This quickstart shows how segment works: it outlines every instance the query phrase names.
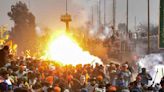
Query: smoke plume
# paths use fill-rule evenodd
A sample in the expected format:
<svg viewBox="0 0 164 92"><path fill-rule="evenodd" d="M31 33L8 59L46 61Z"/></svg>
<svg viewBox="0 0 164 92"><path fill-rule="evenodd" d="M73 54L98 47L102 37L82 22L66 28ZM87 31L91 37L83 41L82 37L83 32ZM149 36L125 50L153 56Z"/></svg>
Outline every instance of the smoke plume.
<svg viewBox="0 0 164 92"><path fill-rule="evenodd" d="M154 81L156 83L160 83L161 78L164 76L164 70L163 72L164 66L163 58L161 54L149 54L151 55L147 55L139 60L139 64L142 69L143 67L146 68L152 77L153 78L152 83ZM156 79L155 77L156 75Z"/></svg>

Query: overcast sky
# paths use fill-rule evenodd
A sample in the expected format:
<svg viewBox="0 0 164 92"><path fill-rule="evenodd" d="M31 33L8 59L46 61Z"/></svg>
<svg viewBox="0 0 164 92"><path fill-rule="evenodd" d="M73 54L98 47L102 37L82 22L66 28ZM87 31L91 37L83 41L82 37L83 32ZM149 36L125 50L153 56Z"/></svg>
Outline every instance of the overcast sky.
<svg viewBox="0 0 164 92"><path fill-rule="evenodd" d="M36 23L38 26L54 28L55 29L65 27L64 24L65 23L60 22L60 16L65 13L65 0L21 0L22 1L26 3L31 12L35 15L36 19ZM91 7L94 7L94 17L96 17L96 5L98 0L68 0L69 2L69 12L72 16L73 20L71 24L73 26L79 26L84 25L85 22L90 19L91 13ZM135 15L137 19L137 24L142 23L147 23L147 0L129 0L129 23L130 29L134 29L134 25ZM13 27L13 21L11 21L7 15L7 12L9 12L12 4L14 4L20 0L17 0L0 0L0 25L8 25L8 26L10 30L12 25ZM116 22L118 23L122 22L120 23L126 22L126 0L117 0L116 18ZM151 5L150 3L151 9L150 7L151 12L150 17L151 15L151 23L157 25L158 25L159 19L159 0L150 0ZM112 21L112 0L106 0L107 1L106 4L107 5L106 12L107 17L106 20L109 23L113 22ZM102 7L102 13L103 11L103 5ZM103 19L103 12L102 14L101 13ZM102 4L103 2L104 0L102 0Z"/></svg>

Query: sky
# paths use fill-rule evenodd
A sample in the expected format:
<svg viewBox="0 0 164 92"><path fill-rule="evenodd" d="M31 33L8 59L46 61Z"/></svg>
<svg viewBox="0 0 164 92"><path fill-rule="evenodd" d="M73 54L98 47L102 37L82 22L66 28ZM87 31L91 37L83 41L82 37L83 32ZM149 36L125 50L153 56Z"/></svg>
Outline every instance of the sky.
<svg viewBox="0 0 164 92"><path fill-rule="evenodd" d="M14 26L12 19L11 21L7 14L10 10L12 5L19 1L21 1L27 4L28 7L30 12L31 12L35 15L36 21L36 25L42 27L48 27L52 29L64 29L65 25L60 20L60 16L64 14L65 14L65 0L0 0L0 25L7 25L9 30ZM98 0L68 0L68 12L72 15L72 19L71 26L81 26L85 25L86 21L91 20L91 7L95 8L94 9L94 22L96 21L97 15L97 10L96 8ZM129 0L129 27L132 31L134 29L135 21L135 16L136 18L136 23L138 24L143 23L141 24L146 24L147 22L147 0ZM125 23L126 21L126 0L116 0L116 23ZM157 25L159 24L159 0L150 0L150 20L152 24ZM107 23L112 23L112 1L114 0L106 0L106 19ZM102 23L103 23L103 19L104 13L103 4L102 4L101 9L102 14L101 12ZM101 2L103 3L104 0L101 0Z"/></svg>

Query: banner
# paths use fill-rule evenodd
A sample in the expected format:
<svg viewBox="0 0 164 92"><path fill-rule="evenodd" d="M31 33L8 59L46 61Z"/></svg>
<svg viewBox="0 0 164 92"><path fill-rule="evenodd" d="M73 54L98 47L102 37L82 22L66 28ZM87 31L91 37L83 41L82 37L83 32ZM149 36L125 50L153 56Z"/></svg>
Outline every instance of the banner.
<svg viewBox="0 0 164 92"><path fill-rule="evenodd" d="M159 48L164 48L164 0L160 0L160 21L159 34Z"/></svg>

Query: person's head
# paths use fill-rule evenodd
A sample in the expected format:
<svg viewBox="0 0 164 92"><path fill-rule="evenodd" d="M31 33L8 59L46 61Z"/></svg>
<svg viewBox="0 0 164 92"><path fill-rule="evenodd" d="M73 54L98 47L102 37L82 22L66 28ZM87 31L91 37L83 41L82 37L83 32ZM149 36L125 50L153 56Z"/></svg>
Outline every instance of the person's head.
<svg viewBox="0 0 164 92"><path fill-rule="evenodd" d="M40 91L42 87L41 83L36 83L36 84L31 87L36 91L34 92L40 92Z"/></svg>
<svg viewBox="0 0 164 92"><path fill-rule="evenodd" d="M161 87L164 88L164 77L163 77L160 82Z"/></svg>
<svg viewBox="0 0 164 92"><path fill-rule="evenodd" d="M146 73L146 68L142 68L142 73Z"/></svg>
<svg viewBox="0 0 164 92"><path fill-rule="evenodd" d="M53 92L61 92L61 88L57 86L56 87L55 85L54 90Z"/></svg>
<svg viewBox="0 0 164 92"><path fill-rule="evenodd" d="M128 69L128 65L127 64L123 64L122 69L123 70L127 70Z"/></svg>
<svg viewBox="0 0 164 92"><path fill-rule="evenodd" d="M73 77L70 73L68 76L67 74L67 79L70 83L72 81Z"/></svg>
<svg viewBox="0 0 164 92"><path fill-rule="evenodd" d="M9 59L14 60L14 55L10 54L9 55Z"/></svg>
<svg viewBox="0 0 164 92"><path fill-rule="evenodd" d="M0 85L0 92L6 92L7 89L8 91L8 84L4 82L1 82Z"/></svg>
<svg viewBox="0 0 164 92"><path fill-rule="evenodd" d="M116 92L117 90L115 86L109 86L106 91L107 92Z"/></svg>
<svg viewBox="0 0 164 92"><path fill-rule="evenodd" d="M127 60L125 63L125 64L129 64Z"/></svg>
<svg viewBox="0 0 164 92"><path fill-rule="evenodd" d="M118 64L114 65L116 66L116 69L120 69L120 65Z"/></svg>
<svg viewBox="0 0 164 92"><path fill-rule="evenodd" d="M96 67L100 66L98 65L100 64L96 63Z"/></svg>
<svg viewBox="0 0 164 92"><path fill-rule="evenodd" d="M26 69L25 68L22 64L19 68L20 72L22 72Z"/></svg>
<svg viewBox="0 0 164 92"><path fill-rule="evenodd" d="M84 69L82 74L84 75L87 74L87 70L85 69Z"/></svg>
<svg viewBox="0 0 164 92"><path fill-rule="evenodd" d="M111 70L115 70L116 69L116 65L115 64L111 64L110 67Z"/></svg>
<svg viewBox="0 0 164 92"><path fill-rule="evenodd" d="M128 88L131 89L134 87L134 82L131 82L128 84Z"/></svg>
<svg viewBox="0 0 164 92"><path fill-rule="evenodd" d="M141 81L142 77L141 79L141 76L137 76L136 79L136 81Z"/></svg>
<svg viewBox="0 0 164 92"><path fill-rule="evenodd" d="M13 71L12 69L8 67L7 70L9 75L10 75L14 72Z"/></svg>
<svg viewBox="0 0 164 92"><path fill-rule="evenodd" d="M91 79L90 78L90 82L93 87L96 83L96 78L95 77Z"/></svg>
<svg viewBox="0 0 164 92"><path fill-rule="evenodd" d="M103 76L99 75L97 77L98 82L99 81L103 81Z"/></svg>
<svg viewBox="0 0 164 92"><path fill-rule="evenodd" d="M107 85L106 83L106 91L109 92L109 87L112 86L109 82Z"/></svg>
<svg viewBox="0 0 164 92"><path fill-rule="evenodd" d="M9 50L9 45L8 47L7 45L3 47L3 50Z"/></svg>
<svg viewBox="0 0 164 92"><path fill-rule="evenodd" d="M0 70L1 71L0 74L4 79L8 79L9 75L8 71L1 69L3 70Z"/></svg>
<svg viewBox="0 0 164 92"><path fill-rule="evenodd" d="M48 87L47 92L54 92L54 89L53 88L49 88Z"/></svg>
<svg viewBox="0 0 164 92"><path fill-rule="evenodd" d="M86 79L84 75L81 75L80 80L80 81L82 84L86 82Z"/></svg>
<svg viewBox="0 0 164 92"><path fill-rule="evenodd" d="M7 45L3 47L3 52L4 50L6 54L9 53L9 45L8 47Z"/></svg>

